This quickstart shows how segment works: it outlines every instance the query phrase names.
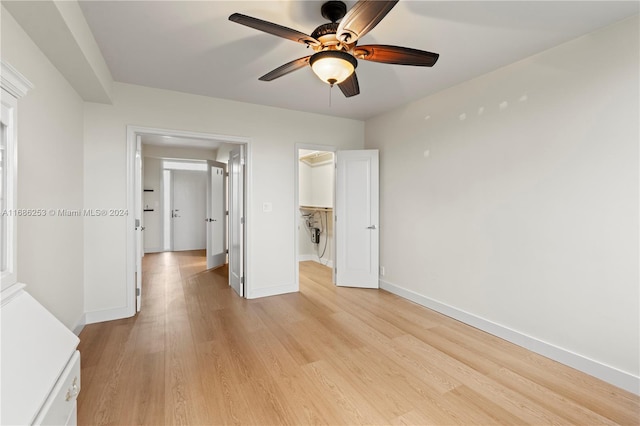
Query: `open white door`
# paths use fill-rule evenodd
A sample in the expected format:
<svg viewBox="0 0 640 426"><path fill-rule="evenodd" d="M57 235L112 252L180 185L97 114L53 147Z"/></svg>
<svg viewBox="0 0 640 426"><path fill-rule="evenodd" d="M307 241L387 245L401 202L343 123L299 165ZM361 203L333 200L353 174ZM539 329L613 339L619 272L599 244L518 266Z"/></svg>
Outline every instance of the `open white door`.
<svg viewBox="0 0 640 426"><path fill-rule="evenodd" d="M358 150L356 151L338 151L336 157L336 165L337 169L336 182L335 230L336 238L336 285L343 286L369 288L379 288L378 276L379 260L379 197L378 150Z"/></svg>
<svg viewBox="0 0 640 426"><path fill-rule="evenodd" d="M229 284L236 292L239 296L244 297L244 248L243 244L244 234L244 147L238 144L238 147L231 151L228 165L229 177Z"/></svg>
<svg viewBox="0 0 640 426"><path fill-rule="evenodd" d="M135 222L136 250L136 266L135 271L136 283L136 309L139 313L141 309L142 283L142 257L144 254L143 247L144 245L142 232L144 231L143 220L142 193L143 195L142 178L142 147L141 136L137 134L136 138L135 169L135 188L134 192Z"/></svg>
<svg viewBox="0 0 640 426"><path fill-rule="evenodd" d="M207 227L206 238L206 247L207 269L215 268L226 264L226 249L225 240L226 236L225 217L225 175L226 164L212 161L208 161L207 174L206 203L207 214L206 223Z"/></svg>

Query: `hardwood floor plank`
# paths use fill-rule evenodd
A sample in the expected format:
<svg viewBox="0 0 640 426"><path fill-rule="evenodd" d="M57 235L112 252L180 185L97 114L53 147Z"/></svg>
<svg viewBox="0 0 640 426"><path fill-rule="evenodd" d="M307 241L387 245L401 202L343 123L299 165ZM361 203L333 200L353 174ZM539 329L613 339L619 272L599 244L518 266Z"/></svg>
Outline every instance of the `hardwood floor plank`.
<svg viewBox="0 0 640 426"><path fill-rule="evenodd" d="M640 398L630 393L384 291L334 287L330 269L313 262L300 262L300 292L252 300L239 298L228 285L226 267L207 271L203 250L190 252L148 254L143 259L143 310L133 318L85 326L80 336L83 387L78 399L78 424L83 425L277 425L408 424L412 425L529 424L623 425L640 423Z"/></svg>
<svg viewBox="0 0 640 426"><path fill-rule="evenodd" d="M118 418L117 423L129 425L165 425L164 415L165 389L165 376L157 373L165 370L165 359L164 354L158 352L135 354L130 360L133 366L130 372L130 385L125 390L124 402L128 405L127 409L121 409L122 416Z"/></svg>
<svg viewBox="0 0 640 426"><path fill-rule="evenodd" d="M564 418L568 423L575 424L585 423L586 424L613 425L615 422L590 410L559 394L548 388L542 386L506 368L501 368L500 370L492 374L491 377L503 385L519 393Z"/></svg>
<svg viewBox="0 0 640 426"><path fill-rule="evenodd" d="M206 402L209 407L211 424L252 424L250 405L245 395L240 392L240 388L235 385L235 380L233 376L233 365L228 357L226 349L217 342L206 342L198 345L198 367L201 373L200 378Z"/></svg>
<svg viewBox="0 0 640 426"><path fill-rule="evenodd" d="M424 358L431 359L435 362L441 363L442 368L463 384L479 394L490 397L492 401L496 402L502 407L523 420L526 424L563 424L562 418L527 399L518 393L501 385L487 376L455 358L448 355L412 336L405 336L393 339L409 351Z"/></svg>
<svg viewBox="0 0 640 426"><path fill-rule="evenodd" d="M388 422L377 409L377 407L373 405L374 401L368 400L366 396L361 394L333 368L326 361L322 360L301 367L314 385L321 388L323 392L339 410L344 424L368 424L366 425L378 424L382 425Z"/></svg>

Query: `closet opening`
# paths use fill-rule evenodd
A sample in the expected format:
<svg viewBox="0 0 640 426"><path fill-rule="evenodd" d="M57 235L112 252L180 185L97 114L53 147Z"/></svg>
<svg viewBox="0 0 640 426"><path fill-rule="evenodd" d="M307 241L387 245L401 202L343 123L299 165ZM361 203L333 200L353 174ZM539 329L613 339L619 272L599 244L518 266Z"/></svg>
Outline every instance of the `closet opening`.
<svg viewBox="0 0 640 426"><path fill-rule="evenodd" d="M335 175L335 151L329 147L297 147L297 179L296 208L297 251L296 274L298 284L301 262L314 262L331 269L334 277L335 250L334 231Z"/></svg>

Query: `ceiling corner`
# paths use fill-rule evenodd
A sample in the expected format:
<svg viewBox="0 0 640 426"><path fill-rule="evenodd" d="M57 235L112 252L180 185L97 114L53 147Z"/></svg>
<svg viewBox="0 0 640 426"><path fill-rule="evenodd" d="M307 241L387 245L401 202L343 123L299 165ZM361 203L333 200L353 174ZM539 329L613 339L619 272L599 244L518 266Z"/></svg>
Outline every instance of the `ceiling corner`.
<svg viewBox="0 0 640 426"><path fill-rule="evenodd" d="M111 95L113 80L111 74L77 1L64 1L50 0L34 2L28 1L8 1L4 0L3 4L7 10L76 91L82 99L89 102L106 103L112 103Z"/></svg>

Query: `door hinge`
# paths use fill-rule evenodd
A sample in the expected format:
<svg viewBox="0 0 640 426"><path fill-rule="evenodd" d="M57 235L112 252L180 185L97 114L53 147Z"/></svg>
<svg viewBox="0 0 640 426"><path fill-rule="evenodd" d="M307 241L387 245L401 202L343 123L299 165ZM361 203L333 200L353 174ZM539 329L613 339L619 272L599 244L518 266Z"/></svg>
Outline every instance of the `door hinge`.
<svg viewBox="0 0 640 426"><path fill-rule="evenodd" d="M243 226L244 224L244 217L241 217L240 220L240 222Z"/></svg>
<svg viewBox="0 0 640 426"><path fill-rule="evenodd" d="M240 279L240 282L243 286L244 284L244 282L245 280L243 275Z"/></svg>
<svg viewBox="0 0 640 426"><path fill-rule="evenodd" d="M229 175L229 173L227 172L223 174L225 175L223 176L228 177Z"/></svg>
<svg viewBox="0 0 640 426"><path fill-rule="evenodd" d="M140 296L140 289L138 286L136 289L136 296Z"/></svg>
<svg viewBox="0 0 640 426"><path fill-rule="evenodd" d="M226 248L225 253L228 254L229 252L228 248L227 250Z"/></svg>
<svg viewBox="0 0 640 426"><path fill-rule="evenodd" d="M226 217L227 216L229 215L229 211L227 210L225 213Z"/></svg>

